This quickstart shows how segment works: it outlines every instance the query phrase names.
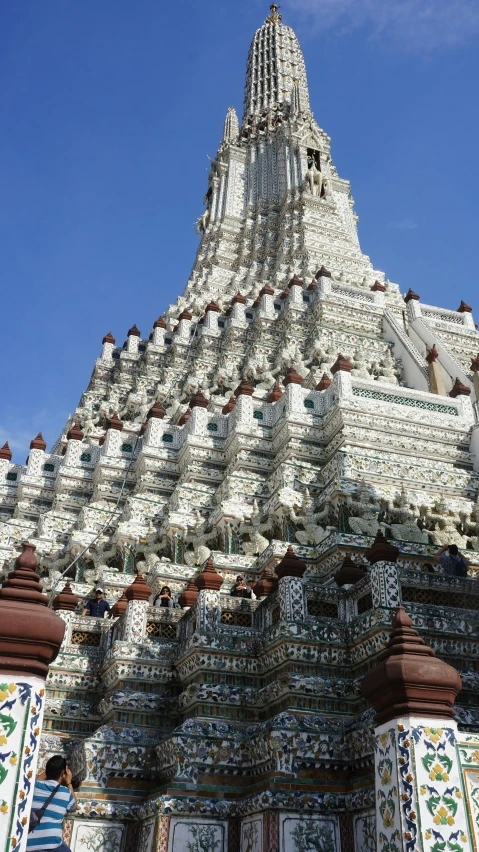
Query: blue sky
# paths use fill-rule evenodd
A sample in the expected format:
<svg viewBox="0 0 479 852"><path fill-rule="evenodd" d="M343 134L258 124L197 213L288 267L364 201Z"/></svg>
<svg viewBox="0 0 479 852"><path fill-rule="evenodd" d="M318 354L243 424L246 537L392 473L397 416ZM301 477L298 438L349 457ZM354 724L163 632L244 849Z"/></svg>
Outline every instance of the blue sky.
<svg viewBox="0 0 479 852"><path fill-rule="evenodd" d="M30 439L41 429L50 446L87 385L104 334L110 329L121 344L133 322L147 335L155 319L185 286L198 243L193 223L202 210L208 160L216 152L227 108L233 104L241 114L246 57L251 37L268 12L268 3L252 0L167 3L156 0L26 0L4 5L0 14L0 106L3 127L0 136L0 260L3 354L0 441L9 440L16 461L24 462ZM462 298L478 310L476 277L479 263L477 142L479 127L477 104L479 4L473 0L284 0L282 20L296 29L305 55L314 117L332 138L332 154L340 175L351 180L363 250L404 292L411 286L425 302L456 308Z"/></svg>

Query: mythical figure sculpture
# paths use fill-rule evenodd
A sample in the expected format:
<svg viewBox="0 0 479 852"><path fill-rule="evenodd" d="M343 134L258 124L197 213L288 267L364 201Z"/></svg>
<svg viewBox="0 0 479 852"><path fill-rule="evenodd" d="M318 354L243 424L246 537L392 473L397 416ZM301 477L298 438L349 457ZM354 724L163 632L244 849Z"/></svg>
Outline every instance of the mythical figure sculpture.
<svg viewBox="0 0 479 852"><path fill-rule="evenodd" d="M380 529L384 533L387 526L384 522L380 522L378 518L381 507L380 503L371 493L367 485L363 480L360 484L354 496L348 495L346 504L351 513L348 519L349 526L353 532L359 535L375 536Z"/></svg>
<svg viewBox="0 0 479 852"><path fill-rule="evenodd" d="M360 346L354 359L354 366L350 374L358 378L367 379L371 379L372 377L368 367L368 363L365 357L364 350Z"/></svg>
<svg viewBox="0 0 479 852"><path fill-rule="evenodd" d="M268 518L266 522L262 523L261 518L262 516L258 506L257 500L255 498L252 512L248 522L240 524L239 529L240 534L249 534L249 541L243 541L242 546L245 553L249 555L258 555L264 551L269 545L269 540L260 534L271 529L273 524L272 520Z"/></svg>
<svg viewBox="0 0 479 852"><path fill-rule="evenodd" d="M196 509L195 514L195 520L191 526L191 531L186 534L185 538L186 544L193 544L193 550L186 550L184 556L185 562L189 565L201 565L208 559L211 554L211 550L205 543L212 540L217 537L217 532L214 530L206 534L207 521L202 516L200 512Z"/></svg>
<svg viewBox="0 0 479 852"><path fill-rule="evenodd" d="M424 523L427 530L433 543L439 547L448 544L455 544L460 548L466 549L467 545L467 537L458 531L458 527L461 521L460 515L456 512L448 508L446 501L441 497L436 500L432 507L425 506L421 506L421 515L424 519Z"/></svg>
<svg viewBox="0 0 479 852"><path fill-rule="evenodd" d="M309 186L311 195L315 197L321 197L321 192L323 184L323 176L321 171L317 167L314 158L310 157L308 160L308 169L306 173L305 180Z"/></svg>
<svg viewBox="0 0 479 852"><path fill-rule="evenodd" d="M417 523L419 516L419 510L411 503L403 486L399 494L394 501L387 502L387 517L390 524L391 534L395 540L410 541L424 544L428 544L429 540L429 536L427 530L420 528Z"/></svg>
<svg viewBox="0 0 479 852"><path fill-rule="evenodd" d="M398 385L398 379L397 375L398 369L397 364L391 353L388 349L381 361L379 367L379 374L377 378L378 381Z"/></svg>
<svg viewBox="0 0 479 852"><path fill-rule="evenodd" d="M331 525L327 525L331 509L330 504L326 502L321 510L315 512L314 502L310 495L309 489L305 488L305 495L300 511L296 512L294 507L290 509L289 513L292 521L296 524L301 524L304 529L295 531L295 538L303 545L318 545L323 539L327 538L331 531L337 528ZM321 524L326 522L325 527Z"/></svg>
<svg viewBox="0 0 479 852"><path fill-rule="evenodd" d="M198 219L195 225L198 234L204 234L207 228L210 221L211 216L211 212L209 208L206 208L203 213Z"/></svg>

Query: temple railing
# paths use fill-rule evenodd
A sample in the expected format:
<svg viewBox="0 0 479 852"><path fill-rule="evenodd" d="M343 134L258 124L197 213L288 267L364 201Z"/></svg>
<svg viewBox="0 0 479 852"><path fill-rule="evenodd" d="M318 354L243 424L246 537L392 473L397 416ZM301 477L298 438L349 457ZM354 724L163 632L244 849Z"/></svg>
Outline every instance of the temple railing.
<svg viewBox="0 0 479 852"><path fill-rule="evenodd" d="M145 628L145 640L148 642L155 642L163 640L170 640L178 638L179 634L179 623L185 613L180 609L161 607L149 606L146 613Z"/></svg>

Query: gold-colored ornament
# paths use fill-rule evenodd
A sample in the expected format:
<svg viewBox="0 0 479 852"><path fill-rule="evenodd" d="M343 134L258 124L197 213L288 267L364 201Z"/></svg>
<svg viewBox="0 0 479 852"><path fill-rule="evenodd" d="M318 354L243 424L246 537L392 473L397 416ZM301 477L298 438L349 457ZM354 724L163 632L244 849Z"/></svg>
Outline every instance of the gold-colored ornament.
<svg viewBox="0 0 479 852"><path fill-rule="evenodd" d="M277 23L281 21L282 15L277 10L281 7L273 3L270 8L271 15L266 18L266 23Z"/></svg>

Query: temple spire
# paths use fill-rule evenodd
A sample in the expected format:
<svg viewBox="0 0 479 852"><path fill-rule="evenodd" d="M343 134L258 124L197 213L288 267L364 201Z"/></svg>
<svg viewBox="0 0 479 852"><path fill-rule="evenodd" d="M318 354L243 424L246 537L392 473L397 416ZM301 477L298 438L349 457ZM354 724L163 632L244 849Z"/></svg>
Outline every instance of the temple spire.
<svg viewBox="0 0 479 852"><path fill-rule="evenodd" d="M283 24L276 4L272 4L270 8L271 13L253 37L248 57L244 104L243 124L249 116L264 116L270 113L286 110L292 105L293 83L297 81L298 90L296 107L300 102L304 112L309 110L309 95L304 58L297 37L291 28Z"/></svg>

